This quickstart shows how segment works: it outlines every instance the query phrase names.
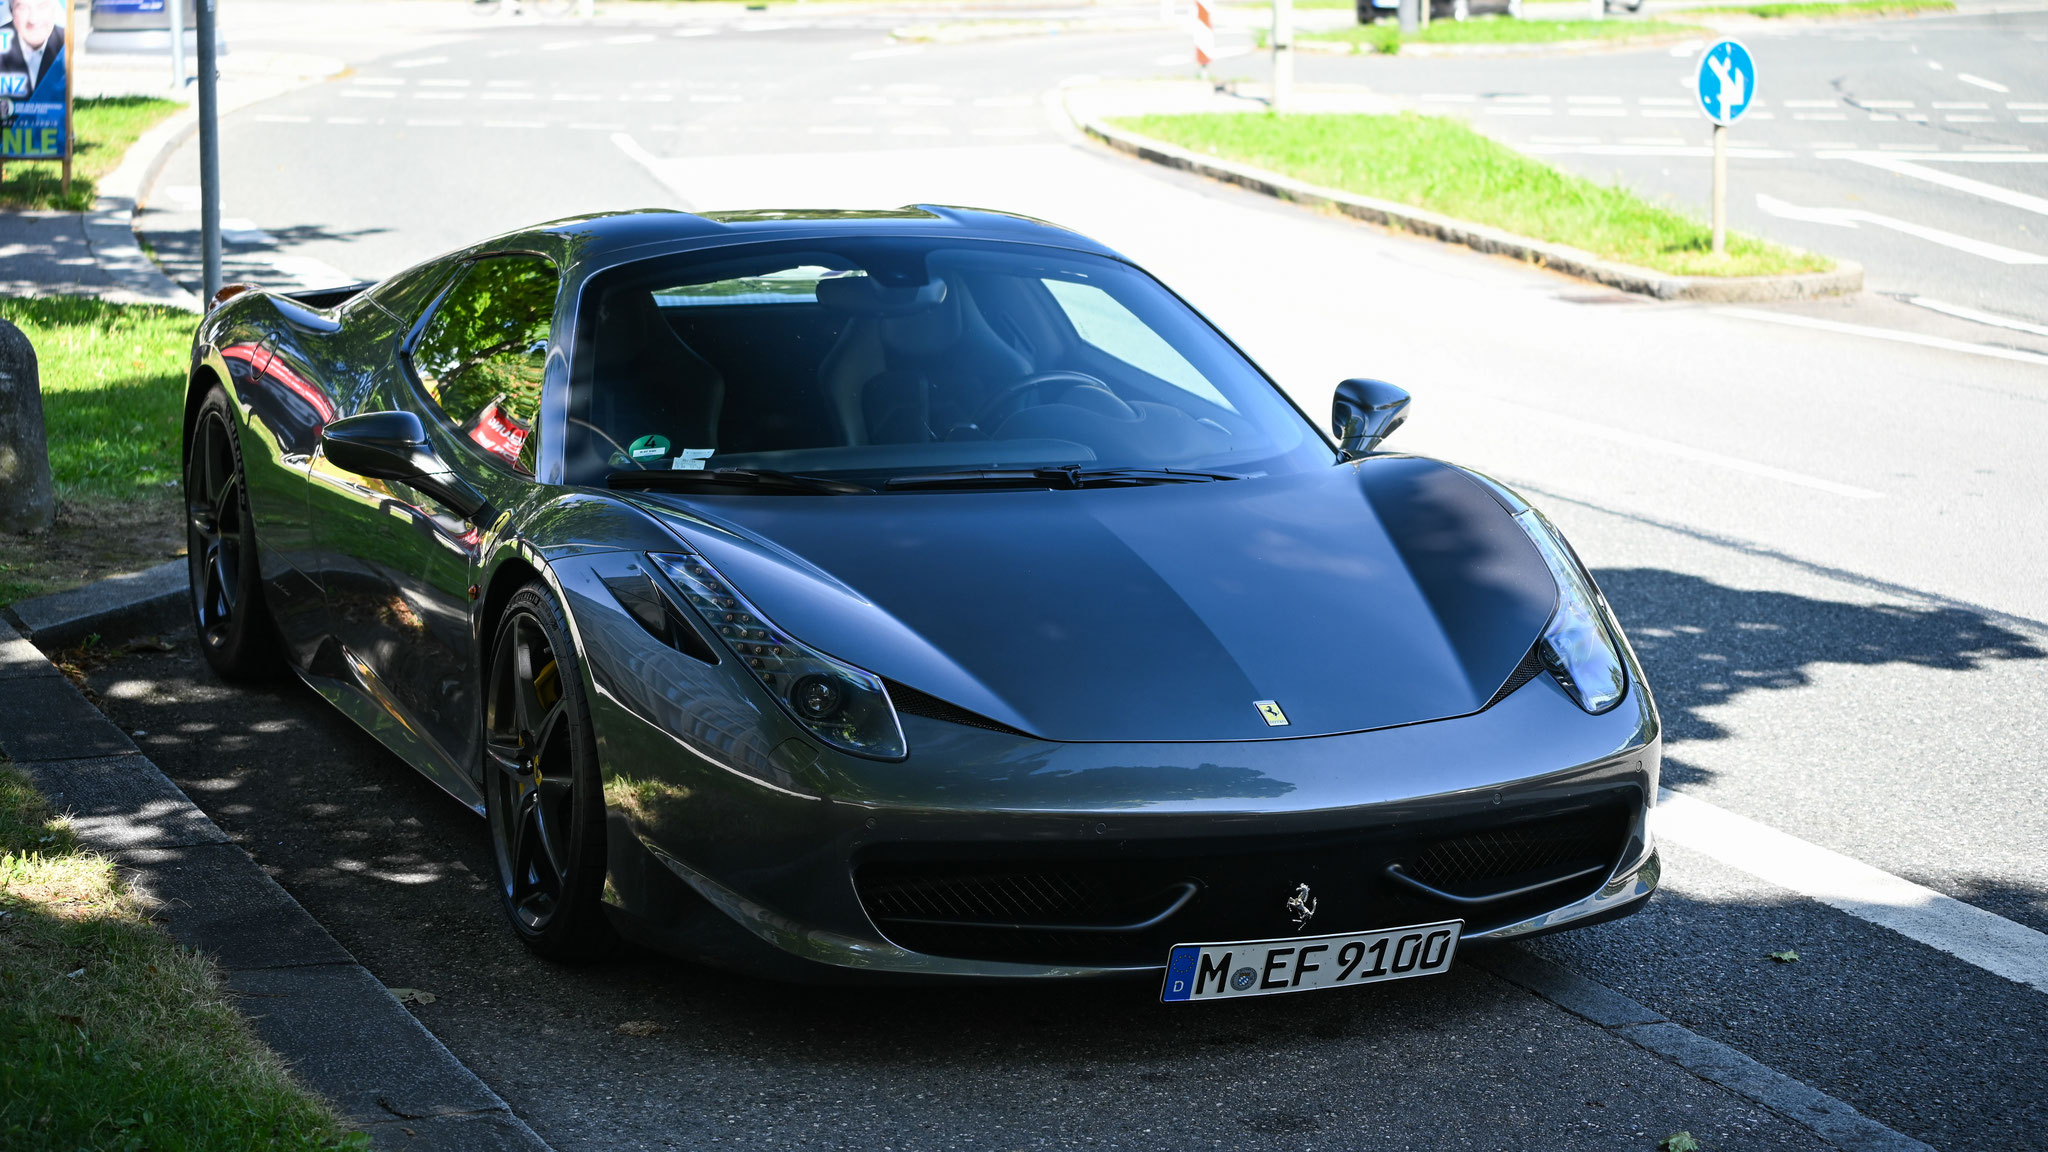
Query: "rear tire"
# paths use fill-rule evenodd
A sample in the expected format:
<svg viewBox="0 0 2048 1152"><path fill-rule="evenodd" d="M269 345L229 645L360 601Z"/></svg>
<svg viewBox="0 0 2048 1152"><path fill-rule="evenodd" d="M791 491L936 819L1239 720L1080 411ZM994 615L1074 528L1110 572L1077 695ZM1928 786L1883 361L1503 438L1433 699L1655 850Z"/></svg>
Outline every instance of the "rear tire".
<svg viewBox="0 0 2048 1152"><path fill-rule="evenodd" d="M225 680L248 681L272 675L283 667L282 648L264 602L255 533L234 413L225 391L216 383L202 399L188 434L183 478L191 604L195 632L208 665Z"/></svg>
<svg viewBox="0 0 2048 1152"><path fill-rule="evenodd" d="M535 580L514 594L500 619L490 653L490 672L484 704L486 816L491 830L502 904L516 935L535 953L557 961L589 960L609 953L617 942L601 901L606 868L605 809L593 730L574 641L559 606L545 585Z"/></svg>

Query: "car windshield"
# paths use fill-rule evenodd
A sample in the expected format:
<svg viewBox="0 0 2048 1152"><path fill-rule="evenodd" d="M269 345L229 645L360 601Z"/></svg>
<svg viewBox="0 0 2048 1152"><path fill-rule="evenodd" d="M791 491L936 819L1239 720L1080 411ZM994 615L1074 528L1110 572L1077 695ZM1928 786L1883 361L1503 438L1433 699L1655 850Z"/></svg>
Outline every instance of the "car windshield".
<svg viewBox="0 0 2048 1152"><path fill-rule="evenodd" d="M731 470L850 480L876 492L1221 480L1328 466L1336 457L1303 417L1215 330L1146 274L1117 261L1051 247L911 238L868 238L766 245L636 262L595 277L585 289L564 441L565 474L570 483L602 485L623 471L671 472L679 486L708 491L784 491L788 486L707 485L680 473ZM630 486L659 487L651 475Z"/></svg>

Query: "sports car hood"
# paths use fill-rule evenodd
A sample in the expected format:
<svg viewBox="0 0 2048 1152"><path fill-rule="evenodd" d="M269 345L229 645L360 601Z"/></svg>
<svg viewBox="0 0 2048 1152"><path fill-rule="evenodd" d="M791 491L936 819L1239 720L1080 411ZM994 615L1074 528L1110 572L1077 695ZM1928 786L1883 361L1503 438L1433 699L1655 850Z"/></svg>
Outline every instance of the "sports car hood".
<svg viewBox="0 0 2048 1152"><path fill-rule="evenodd" d="M1463 473L1430 459L1380 456L1312 473L1234 481L1071 491L979 491L851 496L638 496L772 620L808 644L879 675L1043 738L1065 741L1211 741L1333 734L1455 716L1479 710L1513 672L1549 619L1557 592L1539 552L1493 497ZM1286 724L1269 724L1259 702L1275 702Z"/></svg>

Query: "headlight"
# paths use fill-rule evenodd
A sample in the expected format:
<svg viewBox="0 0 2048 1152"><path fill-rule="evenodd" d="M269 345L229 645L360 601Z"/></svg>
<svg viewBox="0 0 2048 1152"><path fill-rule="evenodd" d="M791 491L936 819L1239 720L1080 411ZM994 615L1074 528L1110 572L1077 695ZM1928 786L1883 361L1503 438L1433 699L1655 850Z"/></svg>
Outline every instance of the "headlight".
<svg viewBox="0 0 2048 1152"><path fill-rule="evenodd" d="M1540 657L1557 682L1589 713L1600 714L1614 707L1626 693L1627 677L1617 643L1603 620L1598 593L1589 576L1565 545L1553 526L1534 508L1526 508L1514 517L1542 554L1558 588L1558 604L1540 641Z"/></svg>
<svg viewBox="0 0 2048 1152"><path fill-rule="evenodd" d="M896 713L880 678L810 648L775 626L732 587L701 557L694 554L649 554L649 558L678 589L723 642L797 722L821 740L858 756L893 761L907 756L907 748Z"/></svg>

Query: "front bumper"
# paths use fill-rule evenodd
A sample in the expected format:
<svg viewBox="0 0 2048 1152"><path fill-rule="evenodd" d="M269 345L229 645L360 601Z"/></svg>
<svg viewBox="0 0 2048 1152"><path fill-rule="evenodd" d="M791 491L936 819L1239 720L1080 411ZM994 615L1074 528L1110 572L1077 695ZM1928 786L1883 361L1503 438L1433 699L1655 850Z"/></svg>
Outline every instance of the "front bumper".
<svg viewBox="0 0 2048 1152"><path fill-rule="evenodd" d="M1325 909L1307 930L1316 933L1464 918L1467 940L1514 938L1613 918L1639 908L1656 886L1658 869L1645 818L1657 785L1661 743L1654 705L1642 690L1605 715L1589 716L1543 675L1482 712L1453 719L1336 736L1198 744L1060 744L904 715L909 759L883 764L821 750L773 705L749 694L742 670L705 665L659 644L612 606L599 578L607 562L598 557L555 568L587 658L611 830L607 900L627 933L665 950L732 967L805 980L861 973L920 978L1088 978L1160 972L1171 943L1289 936L1284 903L1298 881L1313 884ZM1038 938L1006 953L1002 933L946 937L876 916L876 889L859 881L869 865L1029 868L1116 877L1188 867L1198 898L1109 949L1093 938L1063 954L1058 938L1010 904L978 921ZM1385 872L1390 861L1412 868L1426 844L1474 843L1500 829L1544 827L1577 815L1606 821L1597 867L1552 884L1541 868L1470 881L1462 891L1538 883L1536 893L1473 908L1417 907Z"/></svg>

